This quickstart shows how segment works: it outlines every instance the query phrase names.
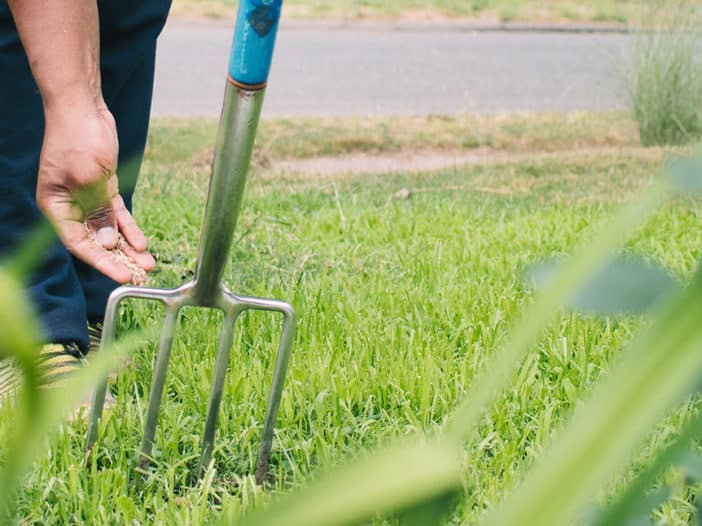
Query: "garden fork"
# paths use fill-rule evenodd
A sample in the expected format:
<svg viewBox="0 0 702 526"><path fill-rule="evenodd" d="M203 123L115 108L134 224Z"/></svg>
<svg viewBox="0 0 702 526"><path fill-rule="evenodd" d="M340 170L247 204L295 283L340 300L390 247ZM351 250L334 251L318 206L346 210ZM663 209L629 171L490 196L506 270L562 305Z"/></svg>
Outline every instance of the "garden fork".
<svg viewBox="0 0 702 526"><path fill-rule="evenodd" d="M149 398L145 430L142 445L142 464L146 464L151 456L158 417L179 311L184 307L202 307L223 310L224 320L217 352L199 465L205 469L211 461L216 426L232 347L235 321L242 312L252 310L276 312L283 315L282 332L277 354L256 470L256 481L262 485L267 473L275 423L280 403L283 385L294 336L295 316L292 306L284 302L239 296L229 291L222 283L244 190L269 73L283 0L241 0L239 8L208 197L201 237L198 260L194 279L177 289L165 290L127 286L116 289L108 300L100 348L109 347L116 336L119 303L126 298L134 298L161 301L166 309ZM87 442L89 449L96 441L107 385L106 380L95 390L89 424Z"/></svg>

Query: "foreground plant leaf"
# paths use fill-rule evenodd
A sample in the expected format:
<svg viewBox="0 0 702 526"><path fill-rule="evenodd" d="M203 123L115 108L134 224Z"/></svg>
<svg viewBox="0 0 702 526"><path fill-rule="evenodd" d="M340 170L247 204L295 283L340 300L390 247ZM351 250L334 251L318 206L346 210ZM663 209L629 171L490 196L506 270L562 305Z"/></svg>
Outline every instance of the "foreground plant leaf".
<svg viewBox="0 0 702 526"><path fill-rule="evenodd" d="M665 269L637 257L627 256L615 256L606 261L572 293L565 305L569 309L586 313L610 316L625 314L639 314L648 312L663 300L680 290L679 285ZM542 289L552 282L561 265L556 262L546 262L535 265L529 272L530 281L538 289Z"/></svg>
<svg viewBox="0 0 702 526"><path fill-rule="evenodd" d="M699 437L702 433L702 412L699 412L685 424L679 434L667 445L655 454L654 458L650 462L629 485L625 491L620 495L605 509L597 513L586 523L590 526L622 526L637 524L637 520L649 519L652 510L666 500L670 494L669 488L663 488L653 493L647 493L656 481L670 466L677 465L682 467L689 477L702 481L702 466L700 456L687 451L691 442Z"/></svg>
<svg viewBox="0 0 702 526"><path fill-rule="evenodd" d="M455 491L440 495L430 501L409 508L400 513L398 519L401 526L444 526L447 522L451 508L458 502L459 493L456 489Z"/></svg>
<svg viewBox="0 0 702 526"><path fill-rule="evenodd" d="M121 363L127 354L143 341L144 332L124 339L117 344L93 357L89 365L75 374L60 390L31 390L25 389L20 393L16 413L16 425L13 435L7 441L3 440L3 444L7 446L6 464L0 472L0 521L4 517L3 510L10 510L6 513L12 514L14 493L23 476L31 467L33 461L47 444L46 440L56 426L66 418L72 409L76 407L107 374Z"/></svg>
<svg viewBox="0 0 702 526"><path fill-rule="evenodd" d="M679 192L696 196L702 196L702 158L681 158L668 163L666 170L667 177L669 178L675 189Z"/></svg>
<svg viewBox="0 0 702 526"><path fill-rule="evenodd" d="M309 487L277 504L251 517L245 524L267 526L341 526L361 523L380 513L398 512L450 496L461 487L461 465L456 451L444 444L410 444L379 452L357 464L348 466L327 475Z"/></svg>
<svg viewBox="0 0 702 526"><path fill-rule="evenodd" d="M30 361L33 357L41 334L39 327L34 318L32 309L17 280L10 274L0 269L0 314L0 359L12 357L23 363Z"/></svg>
<svg viewBox="0 0 702 526"><path fill-rule="evenodd" d="M702 297L702 269L689 287L666 306L660 318L633 343L612 373L595 391L590 401L581 407L565 430L527 477L522 485L496 510L488 515L481 525L488 526L515 524L546 526L568 524L621 467L659 419L698 386L702 373Z"/></svg>
<svg viewBox="0 0 702 526"><path fill-rule="evenodd" d="M20 281L25 281L35 268L41 263L43 255L53 244L59 242L55 232L48 221L43 220L38 227L31 231L27 238L12 256L11 259L2 265L5 266L8 273L14 276Z"/></svg>
<svg viewBox="0 0 702 526"><path fill-rule="evenodd" d="M14 513L14 498L17 487L39 453L46 444L46 439L58 423L62 421L71 410L79 404L96 384L118 365L125 355L142 341L143 333L125 339L111 348L94 356L88 366L78 372L59 390L40 390L37 354L39 330L27 300L17 281L4 272L0 271L0 292L4 300L0 303L0 347L3 357L13 357L22 371L23 387L18 396L12 435L0 437L2 447L6 449L5 464L0 471L0 524L9 523Z"/></svg>
<svg viewBox="0 0 702 526"><path fill-rule="evenodd" d="M679 465L684 471L687 478L695 482L702 482L702 455L693 451L687 451L679 463ZM702 434L702 425L695 431L697 431L693 438L699 438Z"/></svg>

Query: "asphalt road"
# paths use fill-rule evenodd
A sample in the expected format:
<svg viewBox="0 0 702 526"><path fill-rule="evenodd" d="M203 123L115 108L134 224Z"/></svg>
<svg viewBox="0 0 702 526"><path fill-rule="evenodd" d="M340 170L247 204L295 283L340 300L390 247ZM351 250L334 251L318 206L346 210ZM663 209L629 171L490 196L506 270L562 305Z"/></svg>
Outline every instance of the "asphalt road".
<svg viewBox="0 0 702 526"><path fill-rule="evenodd" d="M591 34L442 31L438 30L390 31L306 28L281 30L264 111L266 115L360 115L383 114L530 111L606 110L623 108L625 99L621 78L628 47L627 36L617 34ZM153 114L161 116L219 116L231 40L231 24L174 22L167 25L159 45Z"/></svg>

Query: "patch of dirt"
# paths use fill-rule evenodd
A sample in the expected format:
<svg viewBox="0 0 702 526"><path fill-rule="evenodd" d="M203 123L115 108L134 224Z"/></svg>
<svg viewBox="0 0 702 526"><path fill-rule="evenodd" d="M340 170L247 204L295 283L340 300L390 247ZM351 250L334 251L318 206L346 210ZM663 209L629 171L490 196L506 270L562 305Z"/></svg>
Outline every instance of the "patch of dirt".
<svg viewBox="0 0 702 526"><path fill-rule="evenodd" d="M428 172L472 165L514 163L588 156L636 155L655 159L661 157L661 149L645 149L638 147L605 147L603 148L581 149L553 152L536 152L514 153L499 151L489 148L479 148L466 152L425 151L401 152L380 155L358 154L312 158L308 159L278 160L271 161L271 172L328 178L352 175L378 175L392 173L409 173Z"/></svg>
<svg viewBox="0 0 702 526"><path fill-rule="evenodd" d="M389 153L380 155L364 154L351 154L347 155L288 160L274 161L271 167L275 170L297 173L323 175L333 175L345 173L354 174L373 174L399 172L406 173L432 171L458 165L485 162L490 158L490 152L488 148L460 153L450 153L434 151L422 152Z"/></svg>
<svg viewBox="0 0 702 526"><path fill-rule="evenodd" d="M203 169L211 170L214 156L214 148L209 148L196 154L190 159L187 162L188 166ZM272 168L272 163L270 157L258 148L254 148L254 149L251 161L251 168L259 170Z"/></svg>

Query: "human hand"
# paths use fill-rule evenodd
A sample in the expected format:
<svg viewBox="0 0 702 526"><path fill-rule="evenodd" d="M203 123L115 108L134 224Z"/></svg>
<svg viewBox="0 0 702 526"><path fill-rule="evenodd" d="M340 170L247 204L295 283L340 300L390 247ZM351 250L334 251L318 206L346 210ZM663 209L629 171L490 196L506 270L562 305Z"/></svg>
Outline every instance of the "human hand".
<svg viewBox="0 0 702 526"><path fill-rule="evenodd" d="M147 252L147 240L127 209L119 192L116 172L118 145L115 121L102 99L76 98L70 104L56 105L45 110L46 127L40 161L36 198L39 207L51 222L65 247L75 256L117 282L123 284L134 280L134 274L124 258L112 253L121 251L139 267L148 273L155 266L154 258Z"/></svg>

